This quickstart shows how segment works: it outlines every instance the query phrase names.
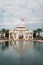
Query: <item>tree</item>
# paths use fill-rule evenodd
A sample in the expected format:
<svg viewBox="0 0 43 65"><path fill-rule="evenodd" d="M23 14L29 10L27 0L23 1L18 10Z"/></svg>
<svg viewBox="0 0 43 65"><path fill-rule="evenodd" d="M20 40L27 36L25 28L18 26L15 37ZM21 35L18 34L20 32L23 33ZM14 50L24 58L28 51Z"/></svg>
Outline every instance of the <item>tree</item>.
<svg viewBox="0 0 43 65"><path fill-rule="evenodd" d="M6 32L6 29L3 28L1 31L4 33Z"/></svg>
<svg viewBox="0 0 43 65"><path fill-rule="evenodd" d="M8 29L4 29L4 28L0 31L3 33L5 33L5 38L7 38L8 40L9 36L9 30Z"/></svg>
<svg viewBox="0 0 43 65"><path fill-rule="evenodd" d="M37 29L38 37L40 37L40 33L42 32L42 29L40 28Z"/></svg>
<svg viewBox="0 0 43 65"><path fill-rule="evenodd" d="M6 30L6 31L5 35L8 40L9 37L9 30Z"/></svg>
<svg viewBox="0 0 43 65"><path fill-rule="evenodd" d="M36 37L36 31L34 31L33 36L35 39Z"/></svg>

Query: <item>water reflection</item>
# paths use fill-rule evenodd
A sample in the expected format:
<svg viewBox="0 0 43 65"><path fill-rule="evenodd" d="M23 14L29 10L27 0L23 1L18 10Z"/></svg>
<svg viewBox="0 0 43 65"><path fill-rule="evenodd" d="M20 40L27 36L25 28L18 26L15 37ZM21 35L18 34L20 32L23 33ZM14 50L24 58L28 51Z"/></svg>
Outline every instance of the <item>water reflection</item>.
<svg viewBox="0 0 43 65"><path fill-rule="evenodd" d="M24 41L14 41L10 42L1 42L0 45L0 65L43 65L43 43L34 42ZM4 50L4 51L3 52L3 50Z"/></svg>
<svg viewBox="0 0 43 65"><path fill-rule="evenodd" d="M40 43L41 44L42 43L38 42L33 42L33 46L35 50L36 48L39 52L41 49Z"/></svg>
<svg viewBox="0 0 43 65"><path fill-rule="evenodd" d="M16 51L21 53L24 52L25 52L25 51L28 46L28 42L26 41L14 41L16 42L13 41L11 42L9 42L9 46L10 46L14 49L16 49Z"/></svg>
<svg viewBox="0 0 43 65"><path fill-rule="evenodd" d="M2 44L2 48L1 46L2 50L6 50L4 49L8 48L9 44L10 43L6 42L2 43L4 42L0 43Z"/></svg>
<svg viewBox="0 0 43 65"><path fill-rule="evenodd" d="M40 51L42 48L41 47L41 43L35 42L22 41L15 41L9 42L5 41L7 42L1 42L1 44L0 45L2 50L6 50L5 49L10 47L14 49L16 49L16 51L21 53L26 51L26 49L31 47L32 48L36 49Z"/></svg>

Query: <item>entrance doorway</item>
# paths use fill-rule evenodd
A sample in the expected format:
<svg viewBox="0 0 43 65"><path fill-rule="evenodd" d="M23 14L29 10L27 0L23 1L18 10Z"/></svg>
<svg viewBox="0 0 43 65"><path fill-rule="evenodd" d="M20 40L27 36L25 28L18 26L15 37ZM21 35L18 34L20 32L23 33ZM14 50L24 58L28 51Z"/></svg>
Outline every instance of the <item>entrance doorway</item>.
<svg viewBox="0 0 43 65"><path fill-rule="evenodd" d="M18 37L19 39L23 39L24 38L23 33L24 32L20 31Z"/></svg>

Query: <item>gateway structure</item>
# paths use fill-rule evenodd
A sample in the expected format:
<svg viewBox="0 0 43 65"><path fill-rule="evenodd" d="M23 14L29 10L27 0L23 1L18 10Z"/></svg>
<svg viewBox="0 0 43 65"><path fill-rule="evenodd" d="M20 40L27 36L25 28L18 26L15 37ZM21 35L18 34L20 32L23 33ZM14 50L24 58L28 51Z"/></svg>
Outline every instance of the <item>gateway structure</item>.
<svg viewBox="0 0 43 65"><path fill-rule="evenodd" d="M14 30L10 30L9 33L9 40L32 40L33 38L33 31L26 28L24 22L24 20L20 20L20 24L18 24L18 25Z"/></svg>

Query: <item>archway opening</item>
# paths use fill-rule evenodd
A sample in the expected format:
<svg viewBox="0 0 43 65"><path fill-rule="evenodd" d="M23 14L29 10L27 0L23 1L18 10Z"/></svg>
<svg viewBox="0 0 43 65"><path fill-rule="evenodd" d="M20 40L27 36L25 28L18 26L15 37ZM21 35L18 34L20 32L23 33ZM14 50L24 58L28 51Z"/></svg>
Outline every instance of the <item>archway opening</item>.
<svg viewBox="0 0 43 65"><path fill-rule="evenodd" d="M23 39L24 37L22 30L21 32L20 30L18 37L19 39Z"/></svg>

